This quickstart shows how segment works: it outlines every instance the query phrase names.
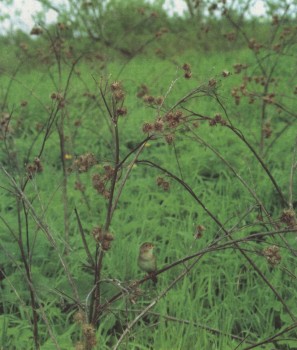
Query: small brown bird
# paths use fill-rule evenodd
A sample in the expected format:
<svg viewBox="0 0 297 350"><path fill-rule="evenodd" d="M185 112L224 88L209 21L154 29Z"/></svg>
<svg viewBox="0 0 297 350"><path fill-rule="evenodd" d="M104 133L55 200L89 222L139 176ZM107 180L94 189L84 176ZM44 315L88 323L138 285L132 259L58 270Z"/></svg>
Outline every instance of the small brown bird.
<svg viewBox="0 0 297 350"><path fill-rule="evenodd" d="M146 242L145 242L140 247L138 259L138 265L141 269L149 274L154 284L154 286L157 282L157 278L155 274L157 270L156 256L153 253L154 246L152 243Z"/></svg>

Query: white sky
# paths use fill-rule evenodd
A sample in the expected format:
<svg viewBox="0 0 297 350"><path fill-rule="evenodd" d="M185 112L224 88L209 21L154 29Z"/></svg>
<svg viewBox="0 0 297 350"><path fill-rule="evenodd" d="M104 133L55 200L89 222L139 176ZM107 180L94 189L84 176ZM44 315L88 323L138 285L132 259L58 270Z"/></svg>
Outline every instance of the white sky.
<svg viewBox="0 0 297 350"><path fill-rule="evenodd" d="M13 7L8 7L2 3L2 1L0 0L0 16L4 14L10 14L14 18L13 23L13 28L20 28L27 32L31 30L34 25L34 14L41 10L41 4L36 0L14 0L14 4ZM171 9L173 3L174 12L178 13L182 13L186 9L185 0L166 0L167 7ZM252 10L252 15L260 15L264 14L265 10L265 0L256 0ZM57 13L51 9L46 15L46 23L52 23L56 21ZM2 32L10 29L12 23L8 20L3 21L5 22L0 22L0 32ZM65 0L52 0L52 3L56 5L57 4L65 3Z"/></svg>

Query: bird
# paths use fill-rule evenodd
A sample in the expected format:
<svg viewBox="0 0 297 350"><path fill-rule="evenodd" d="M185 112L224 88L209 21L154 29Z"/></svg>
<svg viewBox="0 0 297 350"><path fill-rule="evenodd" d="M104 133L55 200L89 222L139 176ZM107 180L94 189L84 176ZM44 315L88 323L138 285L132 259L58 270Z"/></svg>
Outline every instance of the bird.
<svg viewBox="0 0 297 350"><path fill-rule="evenodd" d="M157 282L157 278L155 274L157 270L156 256L153 253L154 246L153 244L149 242L145 242L140 246L138 260L138 265L140 269L148 273L154 284L155 286Z"/></svg>

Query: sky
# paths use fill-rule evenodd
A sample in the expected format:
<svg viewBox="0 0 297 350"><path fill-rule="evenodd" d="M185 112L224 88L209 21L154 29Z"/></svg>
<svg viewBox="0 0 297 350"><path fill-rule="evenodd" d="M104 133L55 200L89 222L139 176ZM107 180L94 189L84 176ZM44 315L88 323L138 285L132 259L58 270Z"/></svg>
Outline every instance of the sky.
<svg viewBox="0 0 297 350"><path fill-rule="evenodd" d="M0 1L0 16L7 13L13 14L13 23L14 29L19 28L29 33L35 23L33 18L35 13L41 10L41 4L36 0L14 0L14 6L9 8ZM181 13L186 9L185 0L166 0L166 6L170 9L174 8L174 12ZM255 4L253 7L252 15L263 15L265 8L264 4L266 0L255 0ZM52 23L56 22L57 15L55 11L51 10L46 14L46 23ZM0 32L9 30L11 23L9 20L4 20L6 21L0 23ZM63 3L66 0L52 0L52 3L56 5Z"/></svg>

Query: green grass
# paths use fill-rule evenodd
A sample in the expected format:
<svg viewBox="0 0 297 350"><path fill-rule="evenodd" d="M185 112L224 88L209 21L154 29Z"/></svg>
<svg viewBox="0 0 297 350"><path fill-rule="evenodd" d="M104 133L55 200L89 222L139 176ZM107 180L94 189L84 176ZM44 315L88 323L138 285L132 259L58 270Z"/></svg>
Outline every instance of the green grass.
<svg viewBox="0 0 297 350"><path fill-rule="evenodd" d="M128 116L119 120L120 160L129 152L129 143L136 145L143 140L142 125L155 120L157 111L135 97L139 84L146 84L154 96L166 95L172 85L164 104L168 109L194 88L216 77L219 85L218 93L232 121L258 152L260 127L259 106L243 102L236 107L230 93L233 86L241 85L240 76L233 74L225 79L220 76L223 70L233 71L232 64L254 62L250 51L243 50L239 52L215 53L203 56L192 51L173 58L180 66L185 62L191 63L193 78L186 81L175 63L165 60L141 57L133 59L121 73L123 63L115 61L107 65L104 71L83 61L78 64L79 76L74 74L71 79L65 109L57 113L64 118L65 149L73 158L65 163L70 168L74 158L87 152L93 152L99 162L90 172L79 175L79 179L86 187L85 194L89 208L80 192L73 189L78 176L75 170L67 175L68 205L70 232L68 254L64 256L77 287L81 303L89 302L88 295L92 291L94 276L84 265L88 263L73 209L78 209L91 253L95 253L95 242L91 233L93 228L104 224L107 202L92 189L91 175L103 171L103 165L113 162L113 141L106 121L108 117L101 100L100 109L94 100L82 95L88 90L100 101L99 84L102 74L110 82L121 79L125 90ZM189 272L132 329L123 342L122 348L134 349L235 349L239 341L231 338L231 334L255 342L268 338L291 324L292 320L280 302L238 250L232 248L206 253ZM159 268L199 251L210 245L217 235L223 236L223 232L214 221L182 186L156 169L137 164L133 169L124 188L110 227L115 239L110 250L105 254L102 275L102 303L133 281L143 277L136 264L139 246L144 241L155 242ZM261 232L273 228L264 216L264 223L256 219L259 213L256 201L231 170L207 145L216 149L257 195L270 214L273 221L278 221L283 208L271 181L250 150L230 129L220 126L210 127L206 121L194 131L206 144L199 143L191 133L182 131L176 134L175 148L164 141L163 137L150 141L139 158L153 161L185 181L210 212L229 230L233 229L232 239L242 238L254 232ZM47 226L57 243L55 250L29 213L28 228L33 282L39 305L38 314L44 314L61 349L70 349L81 337L80 327L72 320L76 309L66 295L73 296L71 288L57 255L65 252L63 189L63 178L58 133L54 123L42 155L43 171L28 182L25 193L37 214ZM18 246L10 231L19 234L16 203L8 178L1 172L1 252L0 265L6 276L1 280L1 346L5 349L27 349L33 346L28 288ZM17 183L24 182L26 162L32 162L41 148L44 132L38 133L36 126L47 122L53 102L50 97L57 89L45 71L37 70L18 74L9 91L5 112L11 113L12 136L9 140L9 152L16 152L18 168L10 165L3 141L1 160L4 166L16 179ZM295 282L297 270L295 258L277 234L260 242L248 241L240 245L282 297L289 308L295 314ZM102 316L97 335L97 349L110 349L128 324L192 262L187 262L160 274L157 289L153 289L150 280L139 286L141 292L139 296L128 295L113 304ZM296 133L293 125L269 151L264 159L283 192L288 196L293 149ZM218 113L225 117L221 108L213 98L206 96L189 101L187 108L211 117ZM270 268L261 250L273 244L279 244L282 258L280 265ZM42 349L55 349L44 320L38 321ZM274 345L266 345L264 349L294 349L296 332L292 331L284 341ZM164 192L155 183L159 175L170 181L170 191ZM275 111L271 111L276 133L285 124L275 117ZM197 224L205 226L203 236L196 240L194 236ZM0 77L4 93L11 79L8 75ZM70 68L63 65L62 88L66 83ZM296 241L292 233L286 236L288 246L294 248ZM280 62L282 75L286 70L286 62ZM28 101L27 107L19 107L22 100ZM53 68L54 81L58 82L58 76ZM21 212L21 219L24 224L25 215ZM24 238L27 229L22 225ZM125 175L126 166L119 179ZM77 119L82 123L75 127ZM245 349L246 344L237 348ZM207 327L217 330L211 332Z"/></svg>

